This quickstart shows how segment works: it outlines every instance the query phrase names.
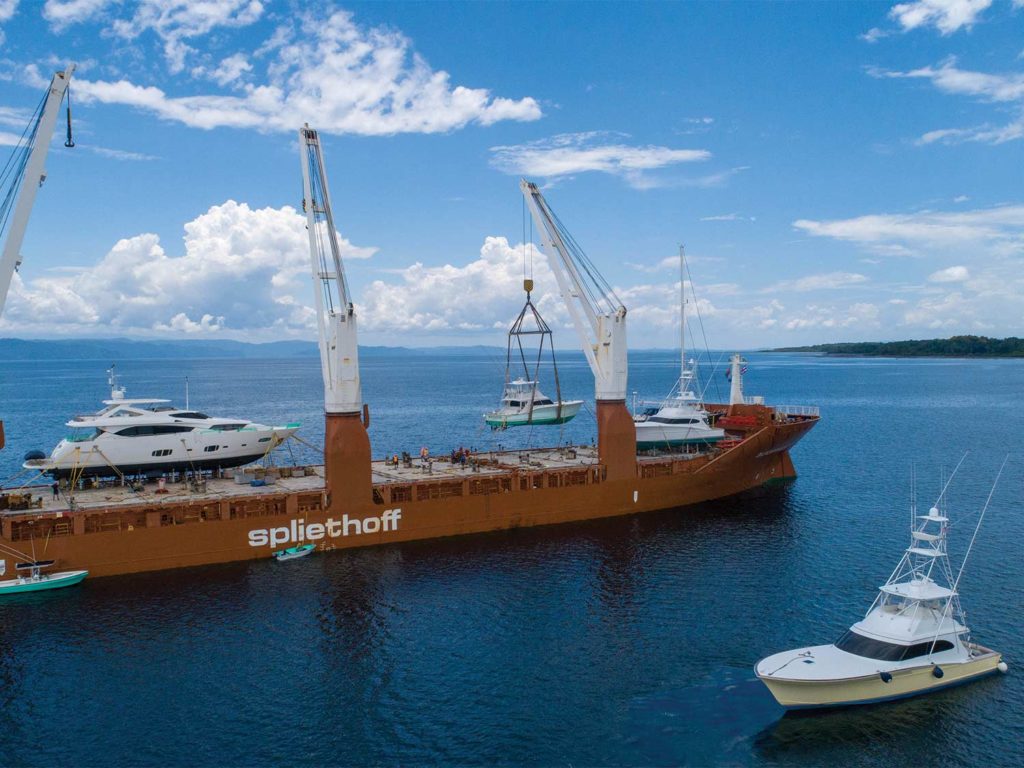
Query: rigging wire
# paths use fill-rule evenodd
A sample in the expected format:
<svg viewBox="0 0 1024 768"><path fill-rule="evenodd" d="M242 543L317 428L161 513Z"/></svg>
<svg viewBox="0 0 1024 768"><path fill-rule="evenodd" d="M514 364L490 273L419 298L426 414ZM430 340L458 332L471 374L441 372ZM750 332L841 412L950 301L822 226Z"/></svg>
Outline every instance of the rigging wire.
<svg viewBox="0 0 1024 768"><path fill-rule="evenodd" d="M5 231L27 167L31 152L37 138L38 130L48 93L42 98L10 154L0 174L0 187L7 186L3 199L0 203L0 234Z"/></svg>
<svg viewBox="0 0 1024 768"><path fill-rule="evenodd" d="M705 350L710 361L710 350L702 317L699 307L699 303L697 299L693 281L688 262L684 260L686 274L686 278L690 285L690 291L693 296L693 302L704 343ZM717 368L717 364L713 369L709 382L714 382L715 395L717 399L721 400L721 394L717 378L714 374Z"/></svg>

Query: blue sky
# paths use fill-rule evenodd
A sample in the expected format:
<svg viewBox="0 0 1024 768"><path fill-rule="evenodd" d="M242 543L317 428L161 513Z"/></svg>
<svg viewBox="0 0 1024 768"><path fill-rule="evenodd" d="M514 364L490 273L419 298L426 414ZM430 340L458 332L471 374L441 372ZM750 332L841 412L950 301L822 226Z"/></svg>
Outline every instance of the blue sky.
<svg viewBox="0 0 1024 768"><path fill-rule="evenodd" d="M632 347L671 346L676 339L677 243L684 242L711 345L741 348L826 341L946 336L957 332L1020 336L1024 306L1024 4L1019 0L930 0L902 3L505 4L373 3L326 4L217 0L204 3L0 0L0 145L19 133L54 69L77 61L72 89L77 147L68 151L55 141L0 332L25 337L128 335L250 339L313 338L308 260L298 207L302 192L294 130L306 120L323 132L337 220L350 249L347 266L359 310L364 344L498 344L521 302L523 219L518 176L532 178L629 307ZM549 274L536 264L541 309L558 328L559 346L575 346Z"/></svg>

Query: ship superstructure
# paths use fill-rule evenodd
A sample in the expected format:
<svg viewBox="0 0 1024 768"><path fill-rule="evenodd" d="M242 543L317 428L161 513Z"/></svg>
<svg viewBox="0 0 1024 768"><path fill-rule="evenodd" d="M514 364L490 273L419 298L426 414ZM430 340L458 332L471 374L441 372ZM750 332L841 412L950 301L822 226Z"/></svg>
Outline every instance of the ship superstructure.
<svg viewBox="0 0 1024 768"><path fill-rule="evenodd" d="M625 403L627 387L626 308L558 220L536 185L524 180L520 187L595 379L597 444L474 454L456 461L440 458L371 460L368 407L363 402L360 382L355 308L346 282L318 133L307 126L299 131L299 143L325 394L325 446L322 466L279 468L272 484L255 486L227 478L212 478L202 489L169 483L164 494L110 487L76 493L74 505L30 492L2 497L10 508L0 515L0 543L17 551L46 542L47 555L66 567L87 567L94 576L266 557L283 548L308 543L324 550L469 534L608 517L684 506L792 479L796 474L788 451L817 423L817 411L777 408L747 402L707 406L725 411L732 420L725 440L699 456L674 454L637 457L635 425Z"/></svg>

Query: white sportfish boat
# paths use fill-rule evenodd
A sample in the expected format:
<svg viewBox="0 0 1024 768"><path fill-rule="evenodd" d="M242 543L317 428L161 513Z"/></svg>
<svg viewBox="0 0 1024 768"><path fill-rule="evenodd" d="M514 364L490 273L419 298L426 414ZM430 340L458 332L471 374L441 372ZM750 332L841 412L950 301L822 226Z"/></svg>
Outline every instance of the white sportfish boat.
<svg viewBox="0 0 1024 768"><path fill-rule="evenodd" d="M634 422L636 426L637 450L643 450L684 446L713 444L725 438L725 430L710 426L709 416L700 399L694 391L696 384L696 361L691 361L687 366L685 346L686 326L685 261L684 250L680 247L680 307L681 313L680 336L680 376L668 397L662 401L641 403L642 409L634 409Z"/></svg>
<svg viewBox="0 0 1024 768"><path fill-rule="evenodd" d="M506 383L500 407L484 415L485 423L492 428L498 429L515 426L564 424L576 416L582 406L583 400L572 400L556 402L545 396L537 387L537 382L519 378Z"/></svg>
<svg viewBox="0 0 1024 768"><path fill-rule="evenodd" d="M949 521L941 506L941 500L924 515L913 515L910 545L890 578L880 589L879 594L864 618L852 626L835 644L809 647L778 653L757 663L755 673L781 705L789 709L817 708L876 703L918 695L961 684L1007 668L1000 653L973 642L960 605L957 587L960 577L953 578L946 546Z"/></svg>
<svg viewBox="0 0 1024 768"><path fill-rule="evenodd" d="M23 466L58 478L150 474L174 471L196 471L241 466L258 460L297 431L301 424L295 423L273 427L241 419L213 417L194 410L176 408L166 399L126 399L124 387L119 387L113 368L108 371L112 396L97 413L73 418L65 424L73 430L47 456L40 451L28 453Z"/></svg>

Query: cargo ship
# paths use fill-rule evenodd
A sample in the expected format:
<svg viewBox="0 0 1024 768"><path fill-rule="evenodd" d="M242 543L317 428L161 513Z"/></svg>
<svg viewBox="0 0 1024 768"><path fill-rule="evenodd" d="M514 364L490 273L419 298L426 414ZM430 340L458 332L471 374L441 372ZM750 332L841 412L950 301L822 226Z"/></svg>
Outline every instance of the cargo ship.
<svg viewBox="0 0 1024 768"><path fill-rule="evenodd" d="M323 551L564 523L683 507L790 480L797 476L789 451L820 419L814 407L770 407L757 398L743 397L738 355L733 361L733 384L728 403L705 405L727 437L704 450L638 453L634 421L626 406L626 309L552 212L537 186L522 180L520 187L595 379L596 445L471 454L467 456L373 460L368 430L371 411L361 396L356 313L345 278L318 133L306 125L298 132L325 398L325 440L323 465L264 469L250 481L249 470L235 470L233 477L205 477L141 488L123 485L76 488L56 499L46 489L26 488L0 494L0 575L13 572L21 559L46 557L65 569L86 569L94 577L273 557L273 551L308 543ZM54 121L52 100L63 95L71 68L55 76L35 134L48 138ZM23 186L37 187L41 169L32 156Z"/></svg>

